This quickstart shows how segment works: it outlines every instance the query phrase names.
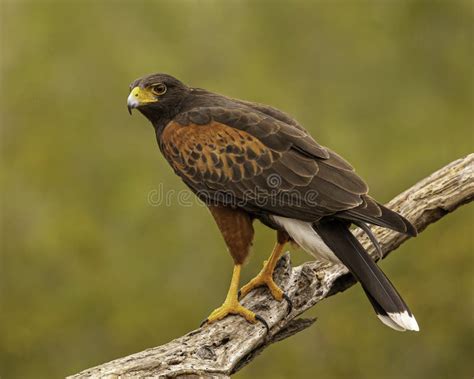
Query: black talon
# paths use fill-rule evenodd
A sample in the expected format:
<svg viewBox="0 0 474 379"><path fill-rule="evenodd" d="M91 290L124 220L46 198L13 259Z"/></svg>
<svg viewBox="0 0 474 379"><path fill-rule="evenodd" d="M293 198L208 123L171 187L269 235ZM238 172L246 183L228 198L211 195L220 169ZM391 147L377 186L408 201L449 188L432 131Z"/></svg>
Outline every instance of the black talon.
<svg viewBox="0 0 474 379"><path fill-rule="evenodd" d="M291 313L293 309L293 305L292 301L289 297L289 296L284 293L283 292L283 297L287 302L288 305L287 316Z"/></svg>
<svg viewBox="0 0 474 379"><path fill-rule="evenodd" d="M201 322L200 327L201 328L206 324L208 323L208 319L206 318L205 320Z"/></svg>
<svg viewBox="0 0 474 379"><path fill-rule="evenodd" d="M265 326L267 333L268 335L270 331L270 329L267 322L260 316L259 315L255 315L256 320L260 321Z"/></svg>
<svg viewBox="0 0 474 379"><path fill-rule="evenodd" d="M239 301L241 297L241 291L239 288L237 299L238 298Z"/></svg>

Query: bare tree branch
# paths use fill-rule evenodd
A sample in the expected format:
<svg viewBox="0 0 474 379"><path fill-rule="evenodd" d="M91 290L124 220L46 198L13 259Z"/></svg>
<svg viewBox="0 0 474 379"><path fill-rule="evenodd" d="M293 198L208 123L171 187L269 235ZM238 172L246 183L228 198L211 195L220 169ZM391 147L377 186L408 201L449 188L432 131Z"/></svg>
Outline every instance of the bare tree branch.
<svg viewBox="0 0 474 379"><path fill-rule="evenodd" d="M280 261L275 272L275 280L284 290L293 302L293 311L287 315L287 304L276 302L265 288L255 290L243 300L243 304L263 317L271 327L268 335L261 322L254 325L248 323L240 317L231 316L214 324L197 329L164 345L148 349L86 370L69 378L105 377L109 378L128 377L169 377L192 378L203 377L226 378L247 364L271 344L291 336L311 326L315 320L298 318L302 313L327 297L342 291L354 284L354 279L343 266L310 262L292 268L288 252ZM404 215L421 231L458 207L471 201L474 195L474 153L449 164L421 181L392 200L388 206ZM410 237L386 229L376 227L372 228L379 241L385 256L395 249ZM373 246L358 229L355 234L372 255L374 253Z"/></svg>

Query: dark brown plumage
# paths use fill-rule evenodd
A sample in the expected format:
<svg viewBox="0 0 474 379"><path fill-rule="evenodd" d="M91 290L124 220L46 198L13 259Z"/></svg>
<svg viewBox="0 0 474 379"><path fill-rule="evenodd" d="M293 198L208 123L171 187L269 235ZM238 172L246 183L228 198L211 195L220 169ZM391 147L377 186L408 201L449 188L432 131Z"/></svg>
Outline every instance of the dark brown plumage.
<svg viewBox="0 0 474 379"><path fill-rule="evenodd" d="M298 122L286 114L272 107L226 97L202 89L190 88L171 76L164 74L154 74L132 82L128 103L129 109L136 108L151 121L155 129L159 147L176 174L208 205L222 233L240 273L240 266L248 255L253 237L252 221L257 218L266 225L286 235L312 254L320 254L314 246L322 242L329 255L333 254L347 266L361 282L382 321L397 329L416 329L414 324L390 315L406 312L411 318L411 313L401 299L393 302L371 290L379 285L383 292L390 292L389 299L394 296L391 286L385 283L372 285L382 273L374 263L368 273L354 272L361 261L359 247L351 249L352 238L348 237L350 224L371 223L415 236L417 231L406 219L373 200L368 194L368 187L347 162L333 151L318 144ZM244 295L257 285L268 285L276 299L282 300L281 290L272 283L271 274L286 238L280 239L269 262L250 287L243 287ZM209 321L221 318L228 313L239 313L252 322L256 319L249 313L245 313L233 299L212 314ZM349 245L333 243L334 232L348 241Z"/></svg>

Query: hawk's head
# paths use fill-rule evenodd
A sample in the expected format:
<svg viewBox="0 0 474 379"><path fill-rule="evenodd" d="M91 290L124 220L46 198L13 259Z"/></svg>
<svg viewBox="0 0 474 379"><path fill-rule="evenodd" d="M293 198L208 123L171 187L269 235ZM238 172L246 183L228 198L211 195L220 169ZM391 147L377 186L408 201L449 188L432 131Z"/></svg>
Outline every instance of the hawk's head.
<svg viewBox="0 0 474 379"><path fill-rule="evenodd" d="M190 88L177 79L169 75L165 74L157 73L140 78L134 81L130 86L130 93L127 100L128 109L130 114L132 109L137 108L143 114L153 123L157 122L161 118L172 118L183 98L188 95Z"/></svg>

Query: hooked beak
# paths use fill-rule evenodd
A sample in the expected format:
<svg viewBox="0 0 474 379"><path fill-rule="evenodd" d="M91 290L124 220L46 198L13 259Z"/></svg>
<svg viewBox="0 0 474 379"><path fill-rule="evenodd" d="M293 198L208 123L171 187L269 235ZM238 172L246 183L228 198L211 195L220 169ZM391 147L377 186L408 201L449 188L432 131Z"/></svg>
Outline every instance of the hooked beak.
<svg viewBox="0 0 474 379"><path fill-rule="evenodd" d="M127 106L129 114L132 114L132 109L136 108L149 103L156 102L159 100L149 90L141 88L137 86L132 89L129 95L127 101Z"/></svg>

